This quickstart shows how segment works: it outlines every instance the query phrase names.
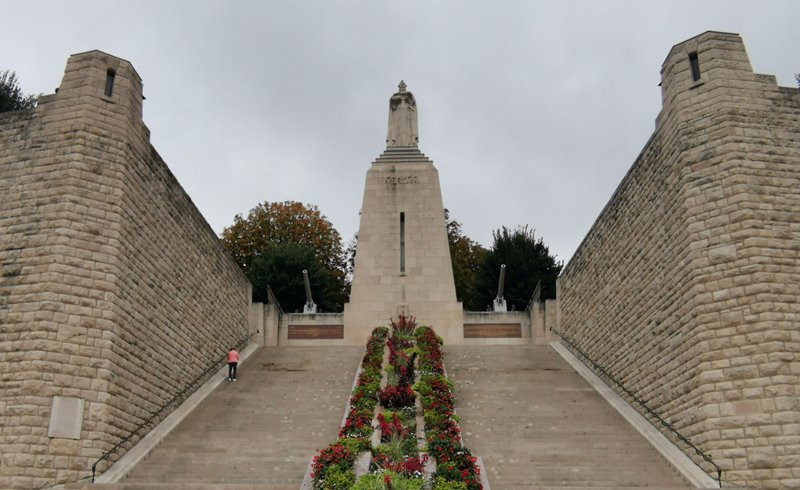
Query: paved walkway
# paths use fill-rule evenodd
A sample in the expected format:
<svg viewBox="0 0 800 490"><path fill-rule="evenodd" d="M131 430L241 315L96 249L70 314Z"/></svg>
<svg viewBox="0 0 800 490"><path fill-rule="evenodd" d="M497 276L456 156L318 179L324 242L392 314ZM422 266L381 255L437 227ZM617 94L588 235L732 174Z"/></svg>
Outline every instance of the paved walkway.
<svg viewBox="0 0 800 490"><path fill-rule="evenodd" d="M460 417L465 445L483 459L492 489L610 487L690 488L689 484L578 374L548 345L529 346L445 346L445 363L448 374L456 384L456 410Z"/></svg>
<svg viewBox="0 0 800 490"><path fill-rule="evenodd" d="M689 488L680 475L549 346L445 346L445 364L457 388L457 405L466 446L483 460L493 490L533 488ZM285 347L260 349L242 368L237 382L223 384L178 426L121 484L94 486L108 489L247 489L296 490L301 484L307 464L316 451L334 440L364 347Z"/></svg>
<svg viewBox="0 0 800 490"><path fill-rule="evenodd" d="M335 440L360 359L364 351L364 347L266 347L257 352L241 367L238 382L226 382L212 394L193 412L115 488L145 488L163 485L170 488L200 488L205 487L239 489L244 488L299 489L309 460L317 451Z"/></svg>

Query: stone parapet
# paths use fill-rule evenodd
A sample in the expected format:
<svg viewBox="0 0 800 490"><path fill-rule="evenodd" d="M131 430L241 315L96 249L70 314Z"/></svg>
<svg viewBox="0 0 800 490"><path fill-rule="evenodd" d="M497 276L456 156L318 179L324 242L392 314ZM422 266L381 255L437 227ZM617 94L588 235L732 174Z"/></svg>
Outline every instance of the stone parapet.
<svg viewBox="0 0 800 490"><path fill-rule="evenodd" d="M531 325L532 313L528 311L495 312L491 311L481 312L464 311L464 344L481 344L486 345L509 344L526 344L531 342Z"/></svg>
<svg viewBox="0 0 800 490"><path fill-rule="evenodd" d="M92 463L225 353L228 347L247 336L250 285L149 141L149 132L141 120L142 86L139 76L128 62L95 50L70 57L58 93L41 98L37 108L0 115L0 301L0 426L5 427L0 435L0 488L32 488L73 481L86 476ZM80 421L78 438L48 437L51 419L73 421ZM77 404L53 404L54 397L84 400L81 413L51 413L51 406L81 406Z"/></svg>
<svg viewBox="0 0 800 490"><path fill-rule="evenodd" d="M662 67L663 106L656 130L560 276L559 285L560 329L586 353L646 402L722 467L724 481L750 486L771 487L795 485L800 477L800 335L797 327L800 316L800 228L796 219L800 212L800 90L776 86L774 78L753 73L741 39L735 34L708 32L673 47Z"/></svg>

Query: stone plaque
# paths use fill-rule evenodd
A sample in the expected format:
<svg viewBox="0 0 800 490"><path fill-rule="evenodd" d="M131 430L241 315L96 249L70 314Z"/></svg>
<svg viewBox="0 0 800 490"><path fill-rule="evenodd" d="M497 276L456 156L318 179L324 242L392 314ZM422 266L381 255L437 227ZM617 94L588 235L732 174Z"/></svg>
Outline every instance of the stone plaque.
<svg viewBox="0 0 800 490"><path fill-rule="evenodd" d="M521 323L509 323L507 324L464 324L464 338L521 338Z"/></svg>
<svg viewBox="0 0 800 490"><path fill-rule="evenodd" d="M85 400L81 398L55 396L52 403L48 433L48 437L57 438L80 439Z"/></svg>
<svg viewBox="0 0 800 490"><path fill-rule="evenodd" d="M293 340L316 340L339 339L344 339L344 334L343 325L289 325L288 330L288 339Z"/></svg>

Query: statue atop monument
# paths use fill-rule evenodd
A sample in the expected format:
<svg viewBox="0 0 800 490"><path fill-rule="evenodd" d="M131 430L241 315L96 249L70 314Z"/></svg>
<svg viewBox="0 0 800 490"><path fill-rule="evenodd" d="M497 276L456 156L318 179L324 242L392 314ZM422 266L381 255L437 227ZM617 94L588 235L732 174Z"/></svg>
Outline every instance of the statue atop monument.
<svg viewBox="0 0 800 490"><path fill-rule="evenodd" d="M405 82L401 80L398 86L399 91L390 98L390 107L388 123L388 129L386 142L388 147L405 147L418 145L418 132L416 103L413 94L407 91Z"/></svg>

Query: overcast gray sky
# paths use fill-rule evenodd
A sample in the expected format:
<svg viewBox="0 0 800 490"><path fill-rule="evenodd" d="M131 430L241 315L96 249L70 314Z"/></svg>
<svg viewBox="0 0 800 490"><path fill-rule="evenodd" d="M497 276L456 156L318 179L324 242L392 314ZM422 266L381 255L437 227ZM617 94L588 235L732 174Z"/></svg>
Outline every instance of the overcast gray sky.
<svg viewBox="0 0 800 490"><path fill-rule="evenodd" d="M154 145L217 233L259 202L293 200L316 204L348 241L356 231L366 171L385 146L388 100L402 78L418 100L420 149L434 161L440 176L444 202L469 237L489 246L493 228L530 224L560 259L567 262L651 134L660 106L659 69L671 46L707 30L741 33L756 72L776 75L780 85L796 86L792 75L800 70L800 3L796 1L547 1L471 2L441 1L399 2L137 1L3 2L3 41L0 45L0 69L15 70L26 93L51 93L59 84L69 54L97 48L130 61L145 81L144 117Z"/></svg>

